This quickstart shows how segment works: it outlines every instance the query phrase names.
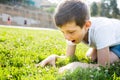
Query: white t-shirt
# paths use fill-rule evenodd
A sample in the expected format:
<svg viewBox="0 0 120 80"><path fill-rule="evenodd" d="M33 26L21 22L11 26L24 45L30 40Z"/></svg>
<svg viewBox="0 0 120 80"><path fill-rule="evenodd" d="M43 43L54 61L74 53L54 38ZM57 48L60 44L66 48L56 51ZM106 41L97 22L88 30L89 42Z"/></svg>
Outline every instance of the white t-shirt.
<svg viewBox="0 0 120 80"><path fill-rule="evenodd" d="M92 24L89 30L89 39L88 37L89 41L89 46L93 47L97 49L101 49L109 46L113 46L119 44L120 44L120 20L115 19L111 19L102 17L99 17L95 18L91 18L91 22Z"/></svg>

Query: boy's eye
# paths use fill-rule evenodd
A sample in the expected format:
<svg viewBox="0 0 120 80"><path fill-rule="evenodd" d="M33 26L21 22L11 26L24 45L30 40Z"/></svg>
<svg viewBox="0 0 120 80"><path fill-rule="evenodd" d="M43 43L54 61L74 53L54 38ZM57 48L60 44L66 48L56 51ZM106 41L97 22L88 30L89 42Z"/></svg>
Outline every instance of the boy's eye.
<svg viewBox="0 0 120 80"><path fill-rule="evenodd" d="M72 34L76 31L72 31L68 32L68 33Z"/></svg>

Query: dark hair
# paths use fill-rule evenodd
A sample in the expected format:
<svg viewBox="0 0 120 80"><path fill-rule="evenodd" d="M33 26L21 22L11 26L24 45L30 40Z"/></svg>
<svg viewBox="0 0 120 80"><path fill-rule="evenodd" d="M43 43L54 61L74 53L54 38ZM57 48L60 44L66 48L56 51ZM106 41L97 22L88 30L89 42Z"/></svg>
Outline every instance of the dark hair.
<svg viewBox="0 0 120 80"><path fill-rule="evenodd" d="M81 26L79 27L83 27L83 25L84 25L86 20L89 20L90 17L88 8L86 4L80 0L65 0L65 1L61 3L57 6L56 11L54 15L54 19L56 26L60 27L65 24L72 21L75 21L76 25Z"/></svg>

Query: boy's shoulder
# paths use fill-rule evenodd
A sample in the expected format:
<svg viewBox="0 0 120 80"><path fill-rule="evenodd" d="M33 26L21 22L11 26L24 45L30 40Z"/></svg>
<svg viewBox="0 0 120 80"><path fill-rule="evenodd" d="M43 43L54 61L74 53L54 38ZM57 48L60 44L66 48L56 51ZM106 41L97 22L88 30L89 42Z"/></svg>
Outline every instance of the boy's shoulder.
<svg viewBox="0 0 120 80"><path fill-rule="evenodd" d="M118 19L113 18L101 17L92 17L89 19L93 22L98 22L98 21L102 22L106 21L104 22L111 22L111 21L115 22L117 22L115 21L120 22L120 20Z"/></svg>
<svg viewBox="0 0 120 80"><path fill-rule="evenodd" d="M120 43L120 36L119 38L120 34L120 20L115 19L111 18L112 19L108 18L102 17L99 17L95 18L91 18L92 25L91 26L89 30L89 45L98 48L96 49L101 49L107 46L112 46L117 44Z"/></svg>
<svg viewBox="0 0 120 80"><path fill-rule="evenodd" d="M101 26L105 27L103 26L108 26L108 25L112 27L112 26L119 25L120 24L120 20L112 18L100 17L92 17L90 18L92 25L92 26L96 26L103 27Z"/></svg>

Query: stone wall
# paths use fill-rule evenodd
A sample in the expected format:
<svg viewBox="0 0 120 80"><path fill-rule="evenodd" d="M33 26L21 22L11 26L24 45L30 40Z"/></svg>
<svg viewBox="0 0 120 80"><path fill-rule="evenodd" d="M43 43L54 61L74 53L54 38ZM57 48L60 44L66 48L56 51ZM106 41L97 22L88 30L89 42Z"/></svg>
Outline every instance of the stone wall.
<svg viewBox="0 0 120 80"><path fill-rule="evenodd" d="M7 24L7 18L10 17L11 19L11 25L27 26L36 27L52 28L55 28L53 22L52 14L46 12L39 9L32 9L24 8L20 6L11 6L0 4L0 16L1 14L0 19L0 24ZM24 25L24 21L27 20L27 23L28 24Z"/></svg>

